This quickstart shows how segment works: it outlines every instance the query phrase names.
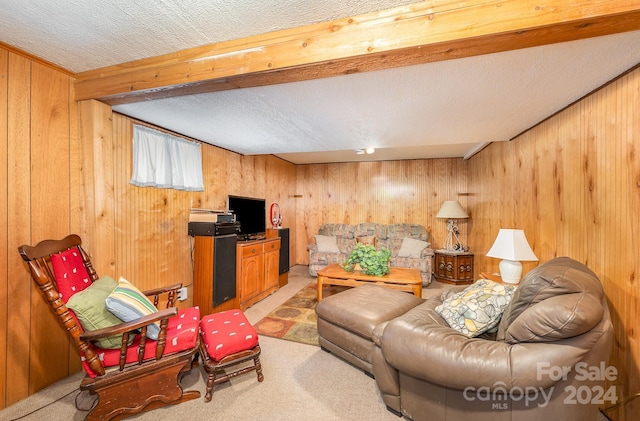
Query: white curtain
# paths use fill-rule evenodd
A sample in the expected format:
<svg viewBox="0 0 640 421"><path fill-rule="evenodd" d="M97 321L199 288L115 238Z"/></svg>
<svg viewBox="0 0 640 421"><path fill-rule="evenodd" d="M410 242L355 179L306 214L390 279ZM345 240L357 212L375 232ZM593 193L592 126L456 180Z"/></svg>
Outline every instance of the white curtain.
<svg viewBox="0 0 640 421"><path fill-rule="evenodd" d="M130 183L141 187L151 186L161 188L170 188L191 191L204 191L202 169L201 147L199 143L185 140L144 126L134 125L133 148L133 172Z"/></svg>

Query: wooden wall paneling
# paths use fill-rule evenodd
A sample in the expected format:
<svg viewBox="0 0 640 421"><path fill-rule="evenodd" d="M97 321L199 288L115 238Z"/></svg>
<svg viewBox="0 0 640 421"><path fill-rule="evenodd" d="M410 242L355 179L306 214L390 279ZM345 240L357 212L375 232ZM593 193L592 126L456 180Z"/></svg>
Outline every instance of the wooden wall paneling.
<svg viewBox="0 0 640 421"><path fill-rule="evenodd" d="M78 102L80 143L82 150L81 155L83 170L82 186L84 206L81 219L83 245L91 256L95 269L99 275L116 276L115 264L114 211L114 154L113 149L111 107L107 105L94 100Z"/></svg>
<svg viewBox="0 0 640 421"><path fill-rule="evenodd" d="M537 200L537 177L535 162L532 158L536 156L535 152L536 150L535 145L530 136L524 136L517 142L511 142L514 147L513 157L515 165L514 169L517 182L511 191L513 195L517 197L517 207L512 215L514 227L525 231L525 235L536 256L540 259L540 239L538 230L535 227ZM523 266L523 274L529 271L539 264L539 260L532 262L522 262ZM499 272L499 260L494 258L489 258L494 264L493 272ZM487 247L487 253L493 242L498 231L496 230Z"/></svg>
<svg viewBox="0 0 640 421"><path fill-rule="evenodd" d="M582 201L583 205L581 213L584 223L587 247L586 261L590 267L602 268L604 264L604 254L600 252L605 245L603 239L602 212L599 208L600 203L599 196L600 183L598 171L598 153L596 141L598 133L594 110L595 94L583 99L580 103L580 123L582 152L581 154L582 172L584 180L584 196ZM605 288L608 281L602 278Z"/></svg>
<svg viewBox="0 0 640 421"><path fill-rule="evenodd" d="M149 187L138 187L130 184L133 155L132 144L133 122L130 118L117 114L113 114L114 171L115 233L115 274L129 280L142 289L148 289L180 282L186 287L192 284L192 273L189 238L187 232L187 227L191 198L191 192Z"/></svg>
<svg viewBox="0 0 640 421"><path fill-rule="evenodd" d="M637 264L637 250L632 250L629 238L630 226L626 218L629 213L626 197L630 180L625 175L629 168L626 164L626 139L622 137L620 120L626 113L619 109L621 94L626 95L627 91L618 86L620 82L627 81L626 77L611 84L597 93L600 121L597 140L600 160L598 179L604 182L599 183L600 192L598 196L604 230L604 246L602 253L604 260L602 270L611 281L605 280L609 285L610 297L614 313L616 345L619 347L618 352L614 351L613 362L616 366L626 368L620 374L618 381L618 390L622 398L638 392L636 379L638 370L638 353L633 354L633 349L637 351L638 337L634 334L638 319L630 319L634 305L628 300L628 296L635 296L637 304L638 290L634 286L633 271ZM629 111L637 113L639 109L637 105ZM636 236L640 233L636 230L632 235Z"/></svg>
<svg viewBox="0 0 640 421"><path fill-rule="evenodd" d="M231 162L239 166L235 170L231 170L228 175L229 179L229 194L250 197L258 197L258 192L263 190L266 179L266 171L263 165L263 161L257 156L248 156L238 155L238 160Z"/></svg>
<svg viewBox="0 0 640 421"><path fill-rule="evenodd" d="M132 126L135 121L128 117L114 113L113 118L114 168L100 171L114 171L115 233L115 275L127 278L142 288L151 288L174 282L182 282L184 286L191 287L193 280L192 251L192 239L188 236L187 229L190 207L216 209L227 209L227 194L265 198L268 205L285 197L285 191L295 189L295 166L274 157L265 155L244 156L202 143L204 192L184 192L171 189L141 188L129 184L132 164Z"/></svg>
<svg viewBox="0 0 640 421"><path fill-rule="evenodd" d="M9 249L7 267L16 269L9 278L7 293L7 309L11 309L7 316L7 344L6 348L7 370L7 387L5 405L9 405L28 396L29 390L29 356L31 317L30 303L31 303L32 282L28 269L17 252L17 246L32 243L30 224L31 220L31 164L30 160L31 66L30 60L9 52L8 65L8 85L7 124L9 141L7 151L8 162L7 185L7 206L10 210L6 238Z"/></svg>
<svg viewBox="0 0 640 421"><path fill-rule="evenodd" d="M79 128L79 115L78 104L74 99L74 84L69 82L69 98L68 96L69 118L69 189L70 201L69 205L70 219L69 232L80 234L82 231L82 220L84 200L82 185L82 173L83 169ZM70 339L68 360L70 374L76 372L82 369L79 351Z"/></svg>
<svg viewBox="0 0 640 421"><path fill-rule="evenodd" d="M492 144L485 148L480 155L473 156L470 161L475 164L482 156L482 164L471 166L469 177L472 181L472 194L469 198L469 206L471 213L471 219L470 223L472 227L470 238L471 249L474 253L474 270L481 271L497 272L499 260L485 257L502 226L503 210L506 205L502 203L502 198L494 192L502 190L501 167L501 157L498 152L502 149L502 144Z"/></svg>
<svg viewBox="0 0 640 421"><path fill-rule="evenodd" d="M4 171L5 176L0 178L0 269L0 305L0 350L7 350L8 326L7 322L8 314L8 302L9 274L22 271L10 271L8 265L8 254L16 252L9 245L7 241L8 219L9 210L8 205L8 171ZM0 168L8 168L8 112L8 60L9 54L7 50L0 48L0 104L4 105L0 114ZM7 374L7 352L2 352L0 359L0 409L5 407L8 381Z"/></svg>
<svg viewBox="0 0 640 421"><path fill-rule="evenodd" d="M601 125L602 135L599 139L599 146L602 153L602 173L598 175L600 180L610 179L601 186L604 193L600 197L603 214L603 223L606 228L603 271L611 276L611 280L605 280L613 292L610 296L618 321L616 331L616 341L624 352L614 357L617 365L629 368L620 374L621 394L626 397L639 391L637 378L638 366L638 337L635 330L639 319L633 317L637 306L638 290L635 280L638 266L638 250L633 248L637 243L637 236L640 231L635 223L635 229L630 217L634 212L631 207L630 197L637 196L637 185L634 186L632 172L635 165L629 165L628 156L633 156L640 142L636 133L635 148L626 136L633 127L633 121L627 120L627 115L637 114L640 108L637 104L629 104L630 108L623 109L623 105L632 90L632 85L628 76L614 82L598 93L604 117ZM635 296L635 300L628 299Z"/></svg>
<svg viewBox="0 0 640 421"><path fill-rule="evenodd" d="M270 209L271 203L276 203L279 205L282 218L282 227L289 228L289 234L290 238L289 247L289 257L290 265L296 265L296 261L292 253L296 245L296 198L294 197L296 190L296 166L277 157L269 155L265 157L266 159L267 177L265 185L265 196L267 200L267 229L273 225L270 219Z"/></svg>
<svg viewBox="0 0 640 421"><path fill-rule="evenodd" d="M296 193L299 197L296 198L296 224L295 237L296 247L292 249L292 254L295 258L294 261L305 265L309 263L308 252L306 248L309 243L314 239L313 235L316 233L319 226L315 226L316 222L321 219L322 208L320 200L321 189L326 181L322 179L326 170L326 165L298 165L296 168ZM316 203L315 207L312 203ZM316 232L312 232L315 228Z"/></svg>
<svg viewBox="0 0 640 421"><path fill-rule="evenodd" d="M225 210L228 206L227 199L227 194L236 195L241 195L245 181L245 175L241 173L244 170L242 156L238 154L226 154L225 158L227 170L226 175L224 179L224 183L226 187L224 196ZM247 186L251 187L248 183Z"/></svg>
<svg viewBox="0 0 640 421"><path fill-rule="evenodd" d="M557 233L558 229L557 225L558 211L557 178L556 171L558 163L556 153L556 145L551 139L556 139L553 135L553 128L555 120L543 122L539 127L540 134L546 141L537 142L537 151L536 170L539 175L538 196L537 194L538 205L537 212L538 234L542 240L540 254L539 258L546 259L557 256Z"/></svg>
<svg viewBox="0 0 640 421"><path fill-rule="evenodd" d="M558 253L563 250L560 255L569 255L578 260L585 261L584 249L580 246L585 243L585 237L582 217L578 217L581 213L584 188L580 159L574 159L581 155L581 145L579 139L579 106L575 106L565 111L569 118L554 119L553 132L548 142L555 145L556 162L554 166L554 183L556 210L556 241Z"/></svg>
<svg viewBox="0 0 640 421"><path fill-rule="evenodd" d="M625 161L621 165L629 170L625 177L625 189L621 194L627 198L627 224L625 237L627 241L623 246L627 252L627 257L630 263L628 269L629 275L628 279L629 291L626 295L625 311L629 326L628 333L630 337L630 351L626 356L625 366L630 368L629 372L637 374L630 376L629 387L630 392L640 391L640 359L640 338L636 327L640 318L640 307L637 303L640 299L640 288L637 283L640 278L640 259L637 254L640 249L640 111L640 72L636 71L625 76L627 99L623 99L621 107L625 114L622 120L623 133L625 141ZM638 413L640 409L640 404L636 399L634 407L629 408L630 413Z"/></svg>
<svg viewBox="0 0 640 421"><path fill-rule="evenodd" d="M567 255L585 263L600 277L609 303L614 326L615 338L610 363L619 369L618 379L610 383L616 386L619 400L640 391L639 376L640 341L637 334L639 286L637 280L640 256L637 252L640 232L640 164L637 155L640 145L640 70L636 69L521 135L510 143L494 143L470 160L473 193L470 197L474 213L482 213L474 218L474 236L487 247L495 236L493 232L504 219L505 212L512 214L514 223L525 232L541 263L557 256ZM514 180L496 170L496 162L517 161L517 174ZM615 411L615 420L633 419L635 403ZM495 264L485 257L478 260L479 264ZM530 197L529 210L523 199ZM502 210L496 208L492 203L498 203ZM515 154L510 144L516 145Z"/></svg>
<svg viewBox="0 0 640 421"><path fill-rule="evenodd" d="M308 264L307 244L314 241L314 236L322 223L344 223L355 224L360 222L395 223L405 222L422 224L429 230L433 248L441 247L446 233L446 221L434 218L443 201L452 199L459 200L464 208L468 207L467 192L468 188L467 163L461 159L445 159L441 160L419 160L317 164L297 166L297 191L303 196L297 200L297 232L296 257L300 263ZM468 238L467 222L459 221L463 241Z"/></svg>
<svg viewBox="0 0 640 421"><path fill-rule="evenodd" d="M205 192L196 192L192 193L193 200L189 207L198 208L206 208L210 209L223 210L227 209L227 191L228 175L232 173L230 168L228 155L237 156L222 149L206 144L202 144L203 166L203 176L205 188Z"/></svg>
<svg viewBox="0 0 640 421"><path fill-rule="evenodd" d="M68 234L70 225L69 162L69 77L42 64L32 63L31 104L31 208L31 227L32 243L49 238L62 238ZM68 360L70 345L70 340L65 330L59 323L34 283L30 282L33 290L31 296L31 344L29 378L29 394L34 393L55 381L69 376Z"/></svg>
<svg viewBox="0 0 640 421"><path fill-rule="evenodd" d="M125 188L131 177L132 165L133 126L131 119L116 113L111 113L114 158L113 162L114 214L114 263L110 275L117 280L121 276L143 289L138 273L145 273L141 268L136 266L137 253L132 249L138 242L132 241L132 236L138 233L137 225L139 218L137 213L130 203L133 190Z"/></svg>

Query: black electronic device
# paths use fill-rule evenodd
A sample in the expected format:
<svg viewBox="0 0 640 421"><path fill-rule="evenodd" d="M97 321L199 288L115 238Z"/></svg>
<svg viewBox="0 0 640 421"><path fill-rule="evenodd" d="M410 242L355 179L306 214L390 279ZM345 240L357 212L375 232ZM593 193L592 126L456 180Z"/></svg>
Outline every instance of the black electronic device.
<svg viewBox="0 0 640 421"><path fill-rule="evenodd" d="M249 238L264 236L266 229L266 200L258 198L236 196L228 195L228 208L235 216L235 221L240 224L240 235Z"/></svg>
<svg viewBox="0 0 640 421"><path fill-rule="evenodd" d="M239 222L188 222L188 236L217 236L233 234L240 235L240 226Z"/></svg>

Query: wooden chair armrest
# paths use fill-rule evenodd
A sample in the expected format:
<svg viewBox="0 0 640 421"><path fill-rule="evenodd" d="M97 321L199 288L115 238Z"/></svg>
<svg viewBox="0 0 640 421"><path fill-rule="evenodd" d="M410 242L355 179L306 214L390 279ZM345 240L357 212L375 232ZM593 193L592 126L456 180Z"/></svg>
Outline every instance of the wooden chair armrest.
<svg viewBox="0 0 640 421"><path fill-rule="evenodd" d="M133 321L123 323L113 326L101 329L91 331L87 331L80 334L80 339L86 341L92 341L107 337L118 335L128 332L132 332L157 321L167 320L177 314L177 308L174 307L165 309L149 315L144 316Z"/></svg>
<svg viewBox="0 0 640 421"><path fill-rule="evenodd" d="M177 295L178 290L182 287L182 283L178 283L173 285L167 286L145 291L142 293L149 297L153 296L153 303L155 307L158 307L159 299L160 295L167 293L167 303L165 308L169 308L174 306L175 299Z"/></svg>
<svg viewBox="0 0 640 421"><path fill-rule="evenodd" d="M182 287L182 283L177 283L177 284L166 286L161 287L149 290L143 291L144 294L148 296L156 295L169 292L170 291L176 291Z"/></svg>

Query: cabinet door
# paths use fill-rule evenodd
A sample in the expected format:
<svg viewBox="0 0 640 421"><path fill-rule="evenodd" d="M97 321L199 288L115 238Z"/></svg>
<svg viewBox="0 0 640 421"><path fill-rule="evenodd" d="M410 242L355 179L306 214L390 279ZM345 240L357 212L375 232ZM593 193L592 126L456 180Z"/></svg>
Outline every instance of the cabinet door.
<svg viewBox="0 0 640 421"><path fill-rule="evenodd" d="M457 273L456 278L459 280L463 280L467 281L469 280L473 280L473 256L459 256L456 263L456 269Z"/></svg>
<svg viewBox="0 0 640 421"><path fill-rule="evenodd" d="M252 256L243 258L241 264L241 303L259 294L263 290L264 280L264 267L263 254L258 254Z"/></svg>
<svg viewBox="0 0 640 421"><path fill-rule="evenodd" d="M279 286L279 255L278 250L265 253L265 290L271 288Z"/></svg>
<svg viewBox="0 0 640 421"><path fill-rule="evenodd" d="M451 277L450 268L448 272L447 270L447 264L448 264L446 256L442 255L436 255L436 276L443 278Z"/></svg>

